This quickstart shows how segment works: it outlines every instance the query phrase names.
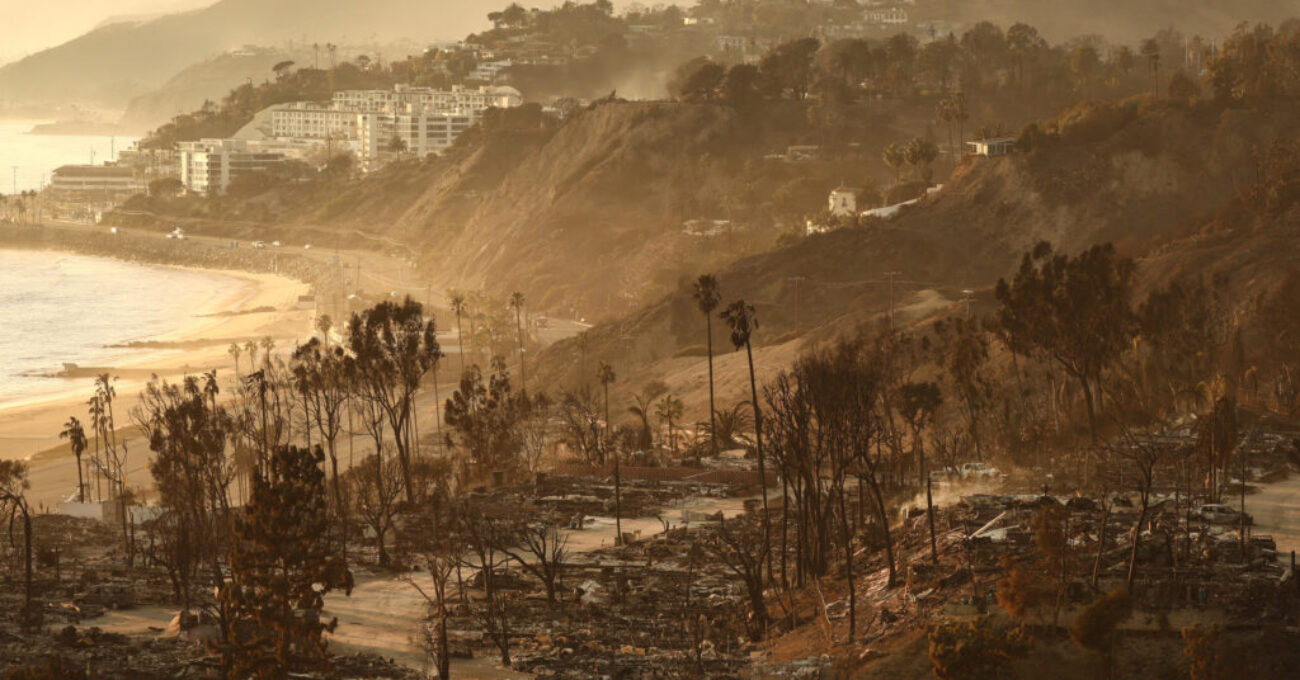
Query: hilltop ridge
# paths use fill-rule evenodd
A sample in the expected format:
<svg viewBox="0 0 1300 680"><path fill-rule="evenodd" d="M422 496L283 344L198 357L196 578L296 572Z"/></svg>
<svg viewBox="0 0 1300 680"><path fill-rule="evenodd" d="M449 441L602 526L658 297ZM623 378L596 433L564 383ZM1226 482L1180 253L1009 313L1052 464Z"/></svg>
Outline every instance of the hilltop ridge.
<svg viewBox="0 0 1300 680"><path fill-rule="evenodd" d="M192 64L247 44L274 45L289 42L344 42L350 39L370 42L409 38L422 40L455 39L479 26L481 13L470 0L431 3L408 0L381 0L363 3L356 0L222 0L208 7L140 21L120 22L102 26L75 39L0 67L0 92L7 102L58 104L74 102L123 107L132 97L152 90Z"/></svg>

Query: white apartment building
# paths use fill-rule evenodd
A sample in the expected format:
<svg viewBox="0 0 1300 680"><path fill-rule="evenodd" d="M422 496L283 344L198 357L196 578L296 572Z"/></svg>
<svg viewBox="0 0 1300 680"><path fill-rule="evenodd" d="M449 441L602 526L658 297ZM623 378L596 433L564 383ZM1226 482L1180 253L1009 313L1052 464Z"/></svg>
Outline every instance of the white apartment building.
<svg viewBox="0 0 1300 680"><path fill-rule="evenodd" d="M271 111L270 137L282 143L298 140L327 140L356 150L363 167L371 170L388 155L394 138L401 139L407 152L420 156L440 152L450 146L460 134L477 123L487 108L515 108L523 103L519 90L508 87L488 87L468 88L457 86L445 91L399 85L392 90L350 90L336 93L329 104L301 102L274 107Z"/></svg>
<svg viewBox="0 0 1300 680"><path fill-rule="evenodd" d="M425 87L414 87L398 84L391 90L351 90L334 93L332 103L334 109L362 112L392 112L408 107L417 107L442 112L479 111L489 108L510 108L522 105L522 95L516 88L505 86L482 86L470 89L456 84L449 90L436 90Z"/></svg>
<svg viewBox="0 0 1300 680"><path fill-rule="evenodd" d="M285 160L284 154L260 149L245 140L231 139L203 139L195 142L183 142L178 145L180 178L185 187L190 191L206 194L219 194L225 192L233 180L243 174L268 171Z"/></svg>
<svg viewBox="0 0 1300 680"><path fill-rule="evenodd" d="M146 190L145 182L129 166L104 164L106 165L64 165L52 171L50 187L53 195L59 198L72 201L110 201L128 197Z"/></svg>
<svg viewBox="0 0 1300 680"><path fill-rule="evenodd" d="M401 113L370 113L358 114L359 137L357 146L359 158L365 167L373 167L390 148L393 138L401 139L407 152L420 156L440 152L451 146L459 135L477 123L480 116L476 113L430 113L418 111Z"/></svg>

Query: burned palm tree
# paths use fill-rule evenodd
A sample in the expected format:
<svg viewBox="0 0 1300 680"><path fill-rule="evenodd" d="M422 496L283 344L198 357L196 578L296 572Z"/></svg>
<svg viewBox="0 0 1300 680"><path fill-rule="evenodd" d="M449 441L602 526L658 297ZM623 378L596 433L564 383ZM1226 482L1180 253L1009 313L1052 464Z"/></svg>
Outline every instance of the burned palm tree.
<svg viewBox="0 0 1300 680"><path fill-rule="evenodd" d="M520 292L516 291L510 296L509 303L510 308L515 311L518 340L518 350L520 366L520 390L522 394L527 395L526 381L525 362L524 356L525 350L525 337L522 324L522 311L524 307L525 301L524 295Z"/></svg>
<svg viewBox="0 0 1300 680"><path fill-rule="evenodd" d="M711 433L716 433L715 398L711 323L712 313L720 303L721 299L718 283L716 277L710 274L700 275L694 286L693 295L698 307L706 319L706 339L709 385L709 406ZM715 456L719 453L715 434L711 436L711 453Z"/></svg>
<svg viewBox="0 0 1300 680"><path fill-rule="evenodd" d="M233 342L228 346L227 353L233 358L236 377L237 379L239 375L239 359L243 351L242 347L237 342Z"/></svg>
<svg viewBox="0 0 1300 680"><path fill-rule="evenodd" d="M64 430L60 432L60 438L68 439L70 447L75 457L78 475L78 502L85 502L85 487L82 468L82 455L89 444L80 421L75 417L70 417L65 426Z"/></svg>
<svg viewBox="0 0 1300 680"><path fill-rule="evenodd" d="M609 385L616 380L616 374L611 365L603 361L599 364L598 377L603 389L605 420L605 447L608 451L612 445L612 424L610 420L609 403ZM614 461L615 500L616 538L616 545L622 545L621 518L621 480L620 463L617 450L612 450Z"/></svg>
<svg viewBox="0 0 1300 680"><path fill-rule="evenodd" d="M731 341L737 350L744 348L747 354L751 393L751 402L754 417L755 445L763 504L763 529L766 552L768 556L768 576L770 580L772 571L770 562L771 542L769 509L765 460L762 442L762 427L760 403L758 397L751 341L753 332L759 327L754 307L742 299L734 302L721 313L721 317L728 325L731 330Z"/></svg>
<svg viewBox="0 0 1300 680"><path fill-rule="evenodd" d="M460 366L460 373L463 375L466 369L465 362L465 337L462 327L462 318L468 311L466 296L458 291L449 291L448 295L451 311L456 315L457 331L457 341L459 350Z"/></svg>

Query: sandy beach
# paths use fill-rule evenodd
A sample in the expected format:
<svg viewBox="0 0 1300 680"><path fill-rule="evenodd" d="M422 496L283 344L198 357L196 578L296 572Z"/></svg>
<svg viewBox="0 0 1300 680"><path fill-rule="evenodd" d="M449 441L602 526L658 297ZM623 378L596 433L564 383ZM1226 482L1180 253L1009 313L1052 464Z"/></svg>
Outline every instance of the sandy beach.
<svg viewBox="0 0 1300 680"><path fill-rule="evenodd" d="M124 357L105 366L81 366L67 374L68 389L0 404L0 458L29 460L31 466L29 499L36 506L52 507L76 491L76 469L69 448L58 436L69 416L76 416L89 426L85 403L90 396L89 378L106 371L118 378L115 414L120 428L130 426L129 411L137 403L139 391L152 375L171 378L218 369L223 391L234 384L233 360L226 351L231 343L272 337L279 353L312 335L313 309L298 309L298 298L311 289L306 283L279 275L234 271L174 267L233 280L201 308L177 319L174 330L139 340L124 350ZM142 440L130 441L128 465L132 486L148 486L148 448Z"/></svg>

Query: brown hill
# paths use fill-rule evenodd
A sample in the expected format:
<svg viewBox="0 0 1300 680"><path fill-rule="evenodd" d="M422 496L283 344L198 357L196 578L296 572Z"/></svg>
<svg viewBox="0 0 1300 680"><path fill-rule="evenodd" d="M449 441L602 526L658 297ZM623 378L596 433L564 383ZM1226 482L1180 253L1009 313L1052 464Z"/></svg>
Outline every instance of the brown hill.
<svg viewBox="0 0 1300 680"><path fill-rule="evenodd" d="M516 111L508 123L492 124L468 134L444 157L403 163L321 195L319 188L288 188L257 201L269 202L291 228L322 227L377 232L421 254L421 264L445 284L502 293L523 290L534 310L604 319L616 318L674 289L681 278L772 247L783 230L802 225L801 216L825 207L826 193L844 178L863 179L881 163L852 151L807 164L761 158L806 140L806 126L787 124L799 107L774 105L762 120L750 119L723 105L616 101L590 106L556 127ZM884 113L864 117L861 148L877 148L898 135ZM734 230L711 238L683 234L683 222L694 219L729 221Z"/></svg>
<svg viewBox="0 0 1300 680"><path fill-rule="evenodd" d="M1256 178L1256 156L1276 138L1296 138L1297 111L1286 106L1251 109L1130 103L1071 112L1047 126L1029 151L997 159L967 158L942 190L891 220L810 237L796 244L742 260L718 272L725 302L742 297L755 304L762 326L755 339L778 359L793 357L799 338L821 337L884 315L890 301L888 272L899 272L894 293L897 308L910 307L908 320L961 301L963 289L973 289L976 308L991 304L990 286L1013 269L1021 254L1038 240L1049 240L1068 253L1105 240L1119 243L1125 252L1137 256L1217 216ZM581 373L581 357L609 360L620 366L649 366L628 380L634 384L666 375L688 376L687 362L699 373L704 362L673 355L700 355L704 324L685 284L669 296L624 319L592 329L584 340L556 344L541 357L552 381L573 383ZM1157 265L1170 275L1222 258L1225 249L1263 255L1280 243L1261 234L1178 241L1179 255ZM1286 256L1277 253L1252 259L1261 268L1275 267ZM715 348L729 348L725 333L715 321Z"/></svg>

